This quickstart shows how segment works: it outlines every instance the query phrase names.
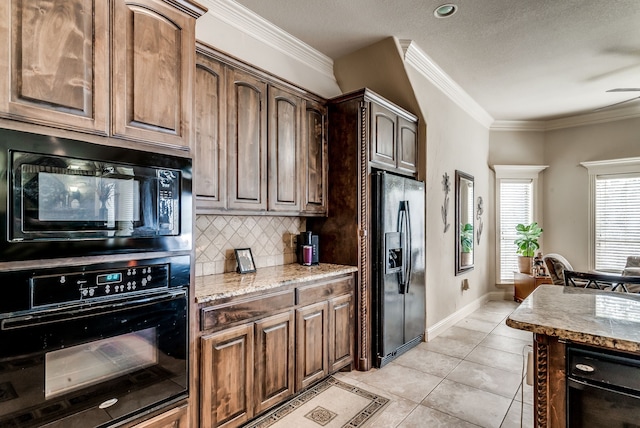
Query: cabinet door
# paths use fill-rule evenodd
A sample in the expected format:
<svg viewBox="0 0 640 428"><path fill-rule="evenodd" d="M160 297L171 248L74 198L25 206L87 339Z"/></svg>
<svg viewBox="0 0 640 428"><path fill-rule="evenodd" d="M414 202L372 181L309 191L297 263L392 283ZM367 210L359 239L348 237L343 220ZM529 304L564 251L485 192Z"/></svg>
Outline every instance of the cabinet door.
<svg viewBox="0 0 640 428"><path fill-rule="evenodd" d="M227 133L228 151L228 208L233 209L263 211L267 209L267 134L266 105L267 83L247 73L237 70L229 70L227 92L228 90L228 129Z"/></svg>
<svg viewBox="0 0 640 428"><path fill-rule="evenodd" d="M184 405L165 412L159 415L134 426L133 428L189 428L189 424L188 405Z"/></svg>
<svg viewBox="0 0 640 428"><path fill-rule="evenodd" d="M194 95L195 101L195 120L194 159L196 206L198 212L205 212L209 209L226 209L226 159L227 155L226 148L226 67L219 62L198 53L196 60L195 87Z"/></svg>
<svg viewBox="0 0 640 428"><path fill-rule="evenodd" d="M335 297L329 301L329 368L330 372L334 372L346 366L352 362L353 333L353 315L352 294Z"/></svg>
<svg viewBox="0 0 640 428"><path fill-rule="evenodd" d="M328 322L328 306L327 302L320 302L297 309L296 322L296 389L299 390L308 386L316 381L325 377L328 373L328 342L327 338Z"/></svg>
<svg viewBox="0 0 640 428"><path fill-rule="evenodd" d="M269 123L268 156L268 207L270 211L278 211L299 212L301 207L300 198L301 187L299 178L301 141L301 126L303 103L301 98L285 90L273 86L269 88L269 103L268 107Z"/></svg>
<svg viewBox="0 0 640 428"><path fill-rule="evenodd" d="M255 325L255 415L286 399L294 393L294 369L295 365L294 356L294 312L290 311L257 321Z"/></svg>
<svg viewBox="0 0 640 428"><path fill-rule="evenodd" d="M303 214L326 215L327 211L327 149L327 110L325 106L313 101L307 100L305 112L303 119L303 145L302 149L303 167Z"/></svg>
<svg viewBox="0 0 640 428"><path fill-rule="evenodd" d="M192 108L193 77L194 69L195 19L160 0L113 0L112 55L113 60L112 79L113 116L112 120L113 134L117 136L189 148Z"/></svg>
<svg viewBox="0 0 640 428"><path fill-rule="evenodd" d="M418 148L417 127L417 123L413 121L410 121L402 117L398 117L398 142L397 163L398 169L412 173L416 173L418 166Z"/></svg>
<svg viewBox="0 0 640 428"><path fill-rule="evenodd" d="M108 22L109 16L108 1L78 0L39 2L27 0L3 0L0 5L0 40L4 40L0 48L0 114L5 117L67 129L98 132L105 135L108 131L108 111L109 107L108 88Z"/></svg>
<svg viewBox="0 0 640 428"><path fill-rule="evenodd" d="M201 425L207 427L236 427L250 419L253 415L253 381L254 367L253 324L251 323L201 337Z"/></svg>
<svg viewBox="0 0 640 428"><path fill-rule="evenodd" d="M396 167L396 155L397 133L396 126L398 116L391 111L373 102L370 102L370 161L383 167Z"/></svg>

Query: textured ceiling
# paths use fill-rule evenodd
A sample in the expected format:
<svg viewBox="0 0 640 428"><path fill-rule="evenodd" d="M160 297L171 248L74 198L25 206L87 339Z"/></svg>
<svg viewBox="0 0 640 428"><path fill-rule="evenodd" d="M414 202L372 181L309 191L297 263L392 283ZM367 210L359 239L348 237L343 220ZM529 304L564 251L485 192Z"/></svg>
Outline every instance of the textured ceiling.
<svg viewBox="0 0 640 428"><path fill-rule="evenodd" d="M241 4L329 57L336 59L389 36L412 40L441 68L496 120L545 120L587 113L604 106L639 96L640 92L606 93L608 89L623 87L640 88L640 0L458 0L459 11L448 19L435 19L433 10L446 1L416 0L236 0ZM640 100L619 106L640 105Z"/></svg>

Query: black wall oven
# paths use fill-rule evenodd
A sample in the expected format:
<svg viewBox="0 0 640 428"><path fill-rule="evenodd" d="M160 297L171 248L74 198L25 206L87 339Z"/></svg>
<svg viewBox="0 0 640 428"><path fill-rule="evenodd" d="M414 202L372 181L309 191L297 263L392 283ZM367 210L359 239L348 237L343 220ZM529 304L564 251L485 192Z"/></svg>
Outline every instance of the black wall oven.
<svg viewBox="0 0 640 428"><path fill-rule="evenodd" d="M116 426L150 411L188 397L188 288L190 277L190 256L184 255L65 267L56 267L0 272L0 279L3 295L0 303L0 427L91 427Z"/></svg>
<svg viewBox="0 0 640 428"><path fill-rule="evenodd" d="M189 251L192 245L191 159L121 148L104 146L79 141L0 129L0 262L149 251Z"/></svg>

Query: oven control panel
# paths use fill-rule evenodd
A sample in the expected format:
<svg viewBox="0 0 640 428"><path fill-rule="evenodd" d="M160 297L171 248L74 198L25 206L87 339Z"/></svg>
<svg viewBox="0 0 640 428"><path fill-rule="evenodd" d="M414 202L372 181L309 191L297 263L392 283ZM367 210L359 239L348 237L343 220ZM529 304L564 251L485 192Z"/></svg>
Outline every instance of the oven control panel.
<svg viewBox="0 0 640 428"><path fill-rule="evenodd" d="M167 288L169 283L169 264L160 264L158 265L137 266L105 270L63 273L53 275L33 276L30 281L31 289L31 304L32 308L68 303L73 303L100 298L124 296L130 294L137 294L152 289Z"/></svg>

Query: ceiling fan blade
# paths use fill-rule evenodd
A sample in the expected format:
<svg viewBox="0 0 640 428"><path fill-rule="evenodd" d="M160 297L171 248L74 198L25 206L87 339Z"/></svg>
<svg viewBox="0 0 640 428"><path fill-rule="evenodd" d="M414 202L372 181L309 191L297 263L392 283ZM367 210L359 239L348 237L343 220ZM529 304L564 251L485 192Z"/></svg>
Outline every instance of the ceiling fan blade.
<svg viewBox="0 0 640 428"><path fill-rule="evenodd" d="M633 92L640 91L640 88L614 88L616 89L612 89L605 91L608 92Z"/></svg>
<svg viewBox="0 0 640 428"><path fill-rule="evenodd" d="M640 96L638 96L627 100L612 104L599 108L592 110L595 112L610 108L636 100L640 99Z"/></svg>

